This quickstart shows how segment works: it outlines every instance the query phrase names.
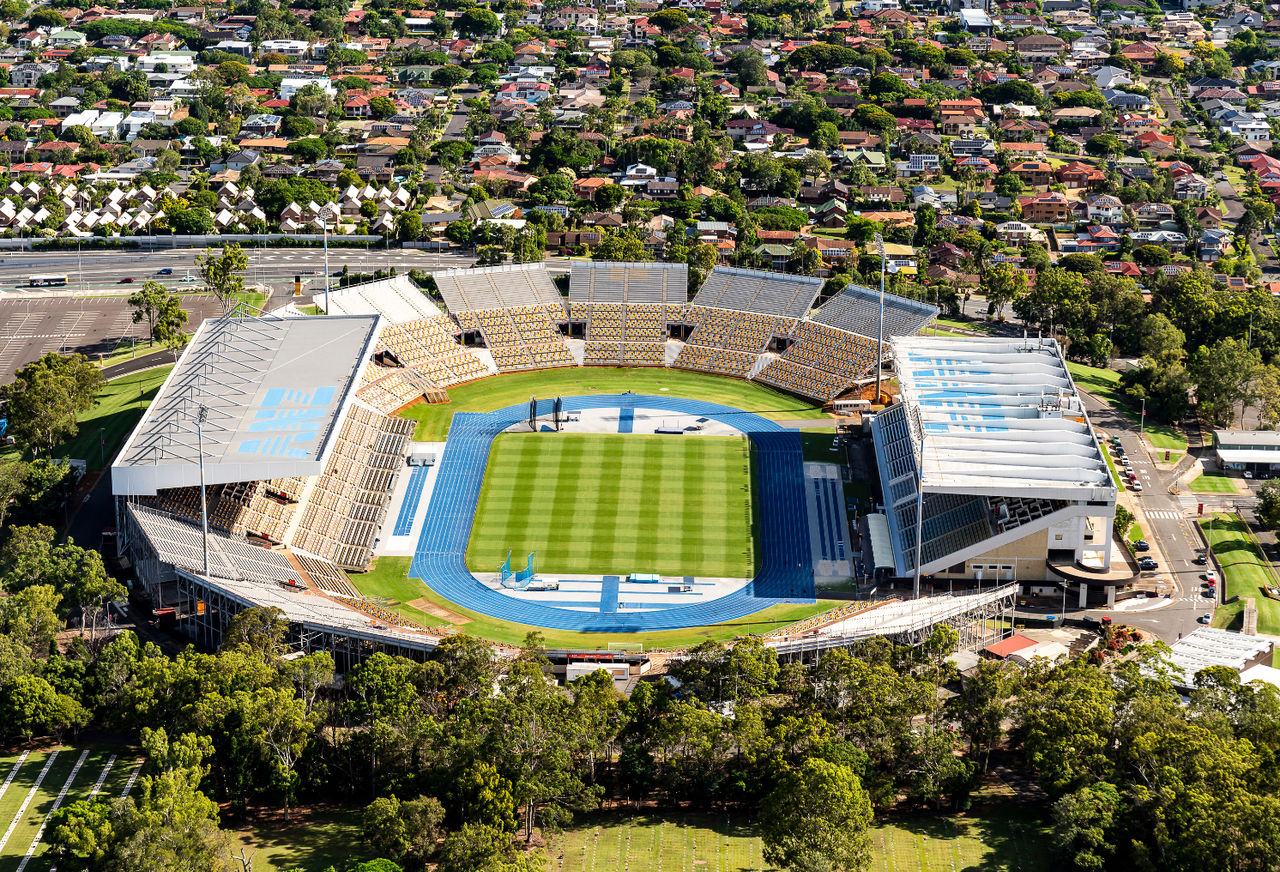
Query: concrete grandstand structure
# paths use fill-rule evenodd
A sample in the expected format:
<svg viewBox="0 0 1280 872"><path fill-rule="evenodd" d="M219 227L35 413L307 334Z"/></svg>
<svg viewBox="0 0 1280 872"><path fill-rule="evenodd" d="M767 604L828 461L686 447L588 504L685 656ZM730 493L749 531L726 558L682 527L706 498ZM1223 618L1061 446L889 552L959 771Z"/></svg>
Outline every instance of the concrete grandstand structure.
<svg viewBox="0 0 1280 872"><path fill-rule="evenodd" d="M900 578L924 575L939 580L1076 583L1082 605L1091 589L1110 590L1134 576L1122 549L1113 547L1112 530L1117 490L1057 343L1050 339L964 339L901 337L893 339L895 364L901 388L901 401L875 417L871 425L885 509L882 523L864 518L866 537L890 553L874 555L873 561ZM877 535L875 525L888 531Z"/></svg>
<svg viewBox="0 0 1280 872"><path fill-rule="evenodd" d="M588 364L622 366L662 365L755 379L819 400L832 399L867 377L875 366L878 295L866 288L849 288L815 310L822 282L808 277L717 267L690 303L684 264L574 263L566 302L542 264L440 272L434 275L447 311L403 277L329 291L327 318L249 316L245 307L203 324L112 468L120 548L157 607L177 609L197 639L214 644L232 614L256 602L282 609L301 648L326 647L351 662L379 649L414 655L431 649L439 635L360 595L345 573L367 568L377 536L420 529L411 573L452 602L513 622L570 630L621 633L694 626L741 618L775 603L813 601L815 577L799 434L755 414L676 397L622 395L563 398L565 412L605 408L704 416L745 435L752 442L758 480L761 561L756 577L731 594L691 605L627 606L585 612L525 602L492 592L466 570L464 555L490 440L526 418L527 405L455 417L417 528L412 521L427 475L416 469L404 518L388 519L388 507L407 453L414 422L392 415L412 403L445 401L452 386L497 373ZM885 336L915 332L935 315L933 308L889 295L885 308ZM953 616L954 607L919 611L916 631ZM833 522L823 515L823 548L839 548ZM989 596L973 612L988 613Z"/></svg>

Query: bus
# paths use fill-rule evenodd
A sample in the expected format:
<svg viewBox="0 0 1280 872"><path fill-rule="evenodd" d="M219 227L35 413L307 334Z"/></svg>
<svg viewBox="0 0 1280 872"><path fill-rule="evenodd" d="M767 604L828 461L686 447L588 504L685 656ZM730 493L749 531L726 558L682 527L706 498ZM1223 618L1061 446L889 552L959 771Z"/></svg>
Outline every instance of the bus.
<svg viewBox="0 0 1280 872"><path fill-rule="evenodd" d="M66 274L45 274L43 275L33 275L29 277L29 287L35 287L58 286L65 286L69 283Z"/></svg>

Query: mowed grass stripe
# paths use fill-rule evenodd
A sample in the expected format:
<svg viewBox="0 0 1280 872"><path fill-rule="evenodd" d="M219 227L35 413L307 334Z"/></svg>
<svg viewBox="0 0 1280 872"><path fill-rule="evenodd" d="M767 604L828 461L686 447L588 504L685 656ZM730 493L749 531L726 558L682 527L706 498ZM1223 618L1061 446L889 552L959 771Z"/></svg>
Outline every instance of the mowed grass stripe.
<svg viewBox="0 0 1280 872"><path fill-rule="evenodd" d="M538 551L538 570L547 573L619 574L654 571L665 575L748 577L753 574L749 503L749 455L744 437L682 437L600 434L503 434L493 443L468 552L468 565L475 571L494 571L511 548L514 563L522 563L529 551Z"/></svg>

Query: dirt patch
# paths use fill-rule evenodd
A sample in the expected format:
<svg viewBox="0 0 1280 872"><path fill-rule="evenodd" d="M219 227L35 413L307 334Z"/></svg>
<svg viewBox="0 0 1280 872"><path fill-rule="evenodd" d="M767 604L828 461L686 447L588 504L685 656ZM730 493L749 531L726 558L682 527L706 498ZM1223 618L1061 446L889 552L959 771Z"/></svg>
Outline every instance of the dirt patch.
<svg viewBox="0 0 1280 872"><path fill-rule="evenodd" d="M455 625L470 623L471 619L431 602L423 597L404 603L407 605L433 617L441 619Z"/></svg>

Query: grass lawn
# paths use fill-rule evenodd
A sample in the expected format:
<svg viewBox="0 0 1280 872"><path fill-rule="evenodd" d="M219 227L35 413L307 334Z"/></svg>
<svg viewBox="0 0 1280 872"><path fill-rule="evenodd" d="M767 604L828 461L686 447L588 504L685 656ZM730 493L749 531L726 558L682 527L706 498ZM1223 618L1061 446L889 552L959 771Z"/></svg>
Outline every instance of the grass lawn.
<svg viewBox="0 0 1280 872"><path fill-rule="evenodd" d="M1110 451L1104 448L1102 452L1114 482L1118 490L1123 491L1124 486L1115 465Z"/></svg>
<svg viewBox="0 0 1280 872"><path fill-rule="evenodd" d="M994 329L992 325L984 321L973 321L939 317L933 323L939 327L954 330L961 330L984 333L993 333Z"/></svg>
<svg viewBox="0 0 1280 872"><path fill-rule="evenodd" d="M71 776L84 748L61 748L22 816L18 814L44 768L52 749L31 752L0 801L0 835L12 825L13 829L0 854L0 872L16 872L63 787L68 788L62 805L89 798L113 751L118 755L102 788L103 796L120 796L136 759L132 753L118 748L96 748L89 751L73 780ZM34 872L47 872L49 864L40 858L48 846L42 841L36 847L25 869ZM0 755L0 782L7 778L18 758L18 754Z"/></svg>
<svg viewBox="0 0 1280 872"><path fill-rule="evenodd" d="M751 819L720 815L666 813L662 814L606 814L585 818L553 843L549 852L553 858L551 872L593 872L624 869L630 872L664 872L668 870L773 870L763 859L761 842ZM948 872L965 869L1016 869L1033 872L1050 869L1047 841L1047 824L1033 813L1021 810L1003 810L959 817L914 816L897 818L876 824L871 830L871 871L882 872Z"/></svg>
<svg viewBox="0 0 1280 872"><path fill-rule="evenodd" d="M1142 528L1136 523L1132 523L1126 535L1126 537L1129 542L1136 542L1144 538Z"/></svg>
<svg viewBox="0 0 1280 872"><path fill-rule="evenodd" d="M549 647L606 648L610 642L640 642L646 649L691 647L709 639L724 641L752 633L759 634L783 627L836 607L841 602L833 600L819 600L811 604L786 604L774 606L732 622L704 627L633 634L583 633L546 629L502 621L459 607L427 588L420 580L407 578L410 561L408 557L380 557L368 573L350 573L351 582L365 595L385 599L389 607L424 625L438 626L448 622L409 603L416 602L442 614L450 613L459 631L481 638L506 644L520 645L528 633L535 630L542 632Z"/></svg>
<svg viewBox="0 0 1280 872"><path fill-rule="evenodd" d="M102 469L104 456L108 463L139 420L143 411L153 399L173 366L163 366L107 382L97 396L97 404L79 418L79 431L76 437L56 448L53 453L55 457L85 459L90 470ZM1 456L15 456L18 449L9 447Z"/></svg>
<svg viewBox="0 0 1280 872"><path fill-rule="evenodd" d="M708 577L749 578L755 573L751 529L751 463L749 443L741 436L703 436L685 441L643 434L500 434L492 445L467 554L469 569L494 573L509 553L517 565L533 550L538 571L604 575L637 572Z"/></svg>
<svg viewBox="0 0 1280 872"><path fill-rule="evenodd" d="M1239 489L1231 477L1222 473L1205 473L1190 481L1190 487L1193 492L1200 493L1231 494L1238 493Z"/></svg>
<svg viewBox="0 0 1280 872"><path fill-rule="evenodd" d="M485 379L449 389L450 402L436 405L418 404L399 413L418 422L413 439L417 441L444 441L455 412L484 412L528 401L533 394L540 397L609 394L631 391L641 394L663 394L709 401L760 414L769 419L829 419L819 405L762 385L735 379L660 367L646 368L565 367L551 370L509 374Z"/></svg>
<svg viewBox="0 0 1280 872"><path fill-rule="evenodd" d="M1204 519L1199 522L1202 529L1209 536L1214 555L1224 574L1225 599L1254 597L1258 612L1258 632L1264 634L1280 634L1280 602L1264 597L1261 587L1268 585L1280 586L1280 581L1263 556L1259 546L1244 522L1236 515L1217 514L1211 519ZM1243 606L1236 602L1234 610L1227 612L1225 606L1215 615L1214 626L1226 626Z"/></svg>
<svg viewBox="0 0 1280 872"><path fill-rule="evenodd" d="M245 855L252 859L254 872L285 872L296 868L308 872L321 872L331 866L345 869L349 862L370 859L375 854L365 843L361 833L359 809L309 808L296 811L288 824L277 818L257 819L231 829L233 851L237 856L241 846L245 849Z"/></svg>
<svg viewBox="0 0 1280 872"><path fill-rule="evenodd" d="M1068 369L1077 386L1102 399L1136 423L1140 420L1140 410L1132 407L1129 400L1119 392L1120 374L1113 370L1094 367L1074 362L1067 362ZM1150 423L1145 428L1145 434L1154 448L1180 452L1187 452L1186 436L1173 426Z"/></svg>
<svg viewBox="0 0 1280 872"><path fill-rule="evenodd" d="M144 356L165 347L151 339L141 341L135 342L131 340L121 342L112 352L103 355L99 358L95 356L90 359L104 368L110 366L127 361L136 357Z"/></svg>

